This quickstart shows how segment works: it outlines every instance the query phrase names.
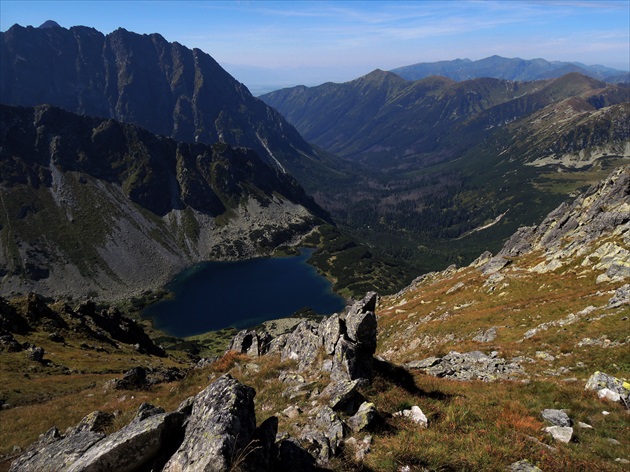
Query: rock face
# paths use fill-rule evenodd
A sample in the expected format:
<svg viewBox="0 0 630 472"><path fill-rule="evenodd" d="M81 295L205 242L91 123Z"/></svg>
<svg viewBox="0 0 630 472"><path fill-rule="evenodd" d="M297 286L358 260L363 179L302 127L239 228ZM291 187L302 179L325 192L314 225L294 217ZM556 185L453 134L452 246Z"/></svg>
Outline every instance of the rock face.
<svg viewBox="0 0 630 472"><path fill-rule="evenodd" d="M510 258L536 249L545 251L547 258L533 270L543 272L557 269L563 265L563 260L568 260L569 256L580 255L585 257L583 265L591 265L606 271L606 275L609 279L629 277L630 258L627 252L610 243L590 254L586 253L589 244L605 234L615 234L627 241L630 237L630 165L615 170L610 176L588 190L571 204L564 203L546 217L541 224L535 227L522 228L507 241L497 257Z"/></svg>

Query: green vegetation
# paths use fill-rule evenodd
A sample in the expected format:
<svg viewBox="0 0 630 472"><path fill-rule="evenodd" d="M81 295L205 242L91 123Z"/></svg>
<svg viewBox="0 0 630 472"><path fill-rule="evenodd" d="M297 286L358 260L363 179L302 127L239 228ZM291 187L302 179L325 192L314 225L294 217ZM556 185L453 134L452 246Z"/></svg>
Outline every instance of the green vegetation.
<svg viewBox="0 0 630 472"><path fill-rule="evenodd" d="M311 257L308 262L333 281L333 289L338 293L348 298L363 296L367 291L377 291L384 294L393 293L408 284L415 274L410 267L390 262L385 259L374 254L370 248L359 244L354 240L346 236L336 228L330 225L322 225L302 242L308 246L315 246L319 248Z"/></svg>

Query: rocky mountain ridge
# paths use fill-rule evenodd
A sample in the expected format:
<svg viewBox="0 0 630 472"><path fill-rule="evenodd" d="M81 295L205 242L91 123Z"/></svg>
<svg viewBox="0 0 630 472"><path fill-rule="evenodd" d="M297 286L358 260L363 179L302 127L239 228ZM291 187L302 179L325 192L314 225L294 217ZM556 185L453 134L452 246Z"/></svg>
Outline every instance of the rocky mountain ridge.
<svg viewBox="0 0 630 472"><path fill-rule="evenodd" d="M105 298L122 298L162 286L178 271L195 262L212 258L225 260L267 254L276 247L310 231L318 219L326 216L291 177L264 164L253 151L220 143L213 146L181 143L155 135L133 125L125 125L112 120L83 117L49 106L30 109L2 105L0 119L2 211L0 233L1 238L2 293L37 291L46 295L85 295L89 293Z"/></svg>
<svg viewBox="0 0 630 472"><path fill-rule="evenodd" d="M213 144L218 141L254 149L262 159L272 166L298 174L313 163L318 164L321 160L294 128L273 109L251 95L245 86L234 79L209 55L198 49L191 50L178 43L170 43L158 34L142 35L119 28L106 36L93 28L78 26L66 29L53 22L41 28L15 26L0 34L0 95L4 104L25 106L54 105L78 114L113 119L139 126L159 135L168 136L181 142Z"/></svg>
<svg viewBox="0 0 630 472"><path fill-rule="evenodd" d="M594 110L630 103L630 92L627 86L609 84L575 73L565 75L557 79L531 82L518 82L487 78L456 82L442 77L431 77L415 81L406 81L392 73L376 70L365 76L343 84L325 84L315 87L298 87L281 90L264 95L260 98L281 112L307 140L349 159L378 162L380 167L387 168L395 162L413 157L414 164L425 166L461 156L461 149L478 143L480 137L471 135L482 133L486 134L495 127L523 118L575 96L585 104L580 111ZM628 137L624 133L626 122L616 123L616 138L612 141L625 145ZM589 147L587 142L576 146ZM423 158L431 159L423 165Z"/></svg>

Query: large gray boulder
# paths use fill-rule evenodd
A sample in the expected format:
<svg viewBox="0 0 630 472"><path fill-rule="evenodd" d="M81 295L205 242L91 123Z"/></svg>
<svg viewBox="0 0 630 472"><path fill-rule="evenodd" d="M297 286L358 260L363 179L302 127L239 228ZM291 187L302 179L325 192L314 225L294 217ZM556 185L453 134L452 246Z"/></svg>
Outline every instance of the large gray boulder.
<svg viewBox="0 0 630 472"><path fill-rule="evenodd" d="M132 472L144 467L152 466L156 463L160 465L165 461L164 453L168 451L172 452L181 440L182 432L182 424L186 416L178 412L155 414L143 420L133 421L122 429L108 436L85 452L81 457L68 468L68 472L107 472L111 471L124 472Z"/></svg>
<svg viewBox="0 0 630 472"><path fill-rule="evenodd" d="M87 451L95 444L104 438L105 434L89 431L71 435L53 442L41 448L35 448L16 459L12 464L9 470L11 472L57 472L68 471L70 466L74 463Z"/></svg>
<svg viewBox="0 0 630 472"><path fill-rule="evenodd" d="M230 470L233 462L242 458L256 428L256 421L253 400L256 392L251 388L242 384L228 374L221 377L196 396L183 441L181 445L164 467L163 472L216 472Z"/></svg>
<svg viewBox="0 0 630 472"><path fill-rule="evenodd" d="M541 416L555 426L568 427L572 426L573 422L563 410L553 409L546 409L542 411Z"/></svg>

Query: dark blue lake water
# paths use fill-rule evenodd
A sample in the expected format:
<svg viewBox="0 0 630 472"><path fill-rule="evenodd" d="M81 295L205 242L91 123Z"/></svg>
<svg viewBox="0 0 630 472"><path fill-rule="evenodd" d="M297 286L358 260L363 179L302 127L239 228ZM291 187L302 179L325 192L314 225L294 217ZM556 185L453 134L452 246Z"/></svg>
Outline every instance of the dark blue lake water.
<svg viewBox="0 0 630 472"><path fill-rule="evenodd" d="M160 301L144 310L142 317L152 319L154 327L174 336L185 337L228 327L241 329L254 326L264 321L288 316L305 307L309 307L319 314L327 315L344 310L345 300L333 292L331 283L306 262L314 250L302 248L300 256L276 258L263 258L234 262L207 262L198 264L177 275L166 287L175 295L173 299Z"/></svg>

